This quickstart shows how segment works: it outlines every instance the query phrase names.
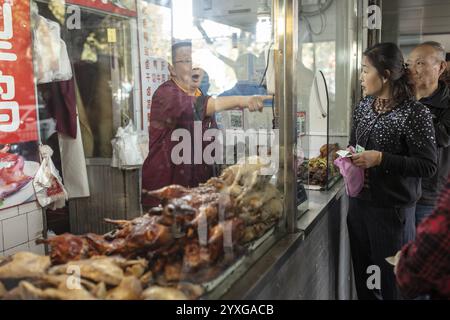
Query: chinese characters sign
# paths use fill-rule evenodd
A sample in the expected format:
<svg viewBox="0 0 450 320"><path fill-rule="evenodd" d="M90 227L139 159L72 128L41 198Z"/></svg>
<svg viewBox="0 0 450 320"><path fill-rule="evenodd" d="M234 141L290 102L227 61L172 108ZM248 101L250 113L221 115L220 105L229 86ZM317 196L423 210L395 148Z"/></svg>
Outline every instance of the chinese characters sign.
<svg viewBox="0 0 450 320"><path fill-rule="evenodd" d="M35 89L34 83L31 42L30 17L30 1L22 1L0 0L0 144L12 144L38 140Z"/></svg>
<svg viewBox="0 0 450 320"><path fill-rule="evenodd" d="M170 30L164 30L162 27L166 21L170 21L170 11L166 12L165 8L141 1L139 1L138 19L139 29L141 81L143 114L144 123L143 126L146 130L148 126L153 95L160 85L170 79L168 67L168 63L165 57L170 53ZM168 45L162 45L164 42L160 38L168 40Z"/></svg>

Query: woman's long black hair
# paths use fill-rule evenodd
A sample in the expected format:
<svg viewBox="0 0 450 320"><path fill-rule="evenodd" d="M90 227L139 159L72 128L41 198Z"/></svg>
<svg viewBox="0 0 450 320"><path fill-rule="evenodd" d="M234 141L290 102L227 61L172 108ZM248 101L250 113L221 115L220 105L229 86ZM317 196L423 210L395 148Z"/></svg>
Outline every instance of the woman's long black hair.
<svg viewBox="0 0 450 320"><path fill-rule="evenodd" d="M371 64L375 67L381 77L387 78L392 90L392 97L396 103L401 103L405 101L409 101L415 99L415 87L410 75L410 72L405 63L402 53L396 44L392 43L379 43L367 49L364 54L369 60Z"/></svg>

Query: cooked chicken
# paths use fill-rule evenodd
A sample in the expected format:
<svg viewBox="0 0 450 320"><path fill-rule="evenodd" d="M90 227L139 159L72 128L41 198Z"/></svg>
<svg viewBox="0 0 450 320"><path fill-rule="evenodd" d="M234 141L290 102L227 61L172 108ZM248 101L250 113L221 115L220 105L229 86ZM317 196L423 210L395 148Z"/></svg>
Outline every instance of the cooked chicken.
<svg viewBox="0 0 450 320"><path fill-rule="evenodd" d="M143 287L145 287L149 285L153 280L153 275L152 271L149 271L140 277L140 281Z"/></svg>
<svg viewBox="0 0 450 320"><path fill-rule="evenodd" d="M108 294L106 286L104 282L102 282L98 284L92 289L91 288L91 293L98 299L106 299L107 294Z"/></svg>
<svg viewBox="0 0 450 320"><path fill-rule="evenodd" d="M199 298L203 295L205 291L203 287L199 285L197 285L190 283L184 282L182 282L177 285L177 289L181 291L187 295L191 300L195 300Z"/></svg>
<svg viewBox="0 0 450 320"><path fill-rule="evenodd" d="M144 291L142 294L143 299L148 300L189 300L188 296L181 291L173 288L169 288L156 286L152 286Z"/></svg>
<svg viewBox="0 0 450 320"><path fill-rule="evenodd" d="M27 252L19 252L12 256L4 259L0 263L0 279L17 279L38 277L44 274L46 270L50 267L50 258L46 256L42 256Z"/></svg>
<svg viewBox="0 0 450 320"><path fill-rule="evenodd" d="M7 292L7 291L3 284L0 281L0 300L4 297Z"/></svg>
<svg viewBox="0 0 450 320"><path fill-rule="evenodd" d="M86 278L98 282L103 282L109 285L118 285L124 277L124 273L121 267L125 262L124 258L112 257L95 257L87 260L73 261L66 264L53 267L47 272L51 275L73 274L74 270L79 270L79 273L82 278Z"/></svg>
<svg viewBox="0 0 450 320"><path fill-rule="evenodd" d="M254 240L259 238L267 232L273 225L273 224L263 222L255 224L254 224L245 228L244 233L242 240L243 243L247 243Z"/></svg>
<svg viewBox="0 0 450 320"><path fill-rule="evenodd" d="M64 283L61 287L57 288L40 289L36 287L31 283L26 281L21 281L18 287L5 295L4 300L18 300L16 299L24 300L92 300L96 298L90 293L82 287L75 289L67 289Z"/></svg>
<svg viewBox="0 0 450 320"><path fill-rule="evenodd" d="M134 264L134 265L127 267L125 271L125 275L128 276L133 276L139 278L143 276L145 272L147 265L139 264Z"/></svg>
<svg viewBox="0 0 450 320"><path fill-rule="evenodd" d="M140 300L142 293L142 287L141 283L138 278L133 276L128 277L124 277L119 285L115 288L109 291L106 296L106 300Z"/></svg>
<svg viewBox="0 0 450 320"><path fill-rule="evenodd" d="M181 262L174 262L176 263L166 264L164 268L164 273L165 279L169 282L177 282L181 280L182 278L182 266Z"/></svg>

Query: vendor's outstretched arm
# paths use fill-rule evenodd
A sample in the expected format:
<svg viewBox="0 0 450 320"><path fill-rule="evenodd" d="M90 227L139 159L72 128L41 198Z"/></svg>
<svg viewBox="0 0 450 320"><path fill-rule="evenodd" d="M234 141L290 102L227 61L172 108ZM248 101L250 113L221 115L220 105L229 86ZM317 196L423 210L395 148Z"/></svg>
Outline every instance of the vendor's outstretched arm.
<svg viewBox="0 0 450 320"><path fill-rule="evenodd" d="M211 98L208 100L206 113L208 117L214 114L214 113L234 109L243 109L248 108L251 112L258 111L262 111L264 104L263 104L265 100L270 100L274 97L267 95L265 96L230 96L214 98Z"/></svg>

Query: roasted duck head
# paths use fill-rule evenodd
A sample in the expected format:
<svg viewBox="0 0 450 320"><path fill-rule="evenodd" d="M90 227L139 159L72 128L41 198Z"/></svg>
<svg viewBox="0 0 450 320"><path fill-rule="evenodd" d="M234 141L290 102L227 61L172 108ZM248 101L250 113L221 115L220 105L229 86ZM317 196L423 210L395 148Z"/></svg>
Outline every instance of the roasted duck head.
<svg viewBox="0 0 450 320"><path fill-rule="evenodd" d="M101 253L97 251L94 247L90 245L85 236L77 236L67 233L62 235L56 236L46 239L40 239L35 242L38 244L42 244L42 243L50 245L50 257L53 264L63 264L73 260L79 260L88 258L95 255L100 255Z"/></svg>

